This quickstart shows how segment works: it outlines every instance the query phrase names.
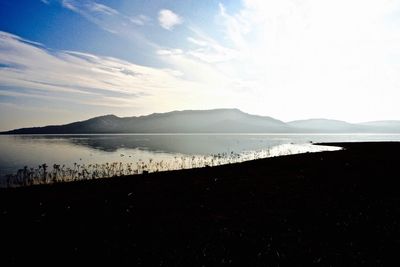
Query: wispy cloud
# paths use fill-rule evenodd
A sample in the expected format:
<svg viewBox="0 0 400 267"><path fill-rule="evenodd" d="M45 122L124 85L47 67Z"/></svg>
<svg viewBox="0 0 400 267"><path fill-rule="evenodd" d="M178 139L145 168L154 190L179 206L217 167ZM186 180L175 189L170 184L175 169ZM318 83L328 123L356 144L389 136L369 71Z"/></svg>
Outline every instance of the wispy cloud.
<svg viewBox="0 0 400 267"><path fill-rule="evenodd" d="M176 71L152 68L138 65L114 58L71 51L50 51L45 48L25 41L20 37L0 31L0 86L29 89L28 93L13 92L22 97L44 97L43 92L46 92L46 97L69 99L78 103L102 106L123 107L146 105L161 97L172 99L172 95L178 94L188 87L192 87L189 82L179 79ZM0 89L0 94L10 94L9 90L5 92Z"/></svg>
<svg viewBox="0 0 400 267"><path fill-rule="evenodd" d="M39 0L43 3L49 5L50 4L49 0Z"/></svg>
<svg viewBox="0 0 400 267"><path fill-rule="evenodd" d="M61 3L63 7L73 11L78 12L80 11L78 7L77 6L76 2L73 0L61 0Z"/></svg>
<svg viewBox="0 0 400 267"><path fill-rule="evenodd" d="M216 40L210 37L205 33L199 29L192 26L193 27L189 27L190 30L194 35L187 38L187 41L193 45L194 45L194 48L189 50L188 54L199 59L199 60L210 63L214 63L225 62L237 58L239 55L237 50L227 47L222 44Z"/></svg>
<svg viewBox="0 0 400 267"><path fill-rule="evenodd" d="M95 2L91 0L80 0L82 1L74 0L60 0L63 7L79 14L86 18L86 19L99 26L105 30L115 34L117 34L120 27L122 23L121 19L126 19L119 15L120 13L116 10L108 6Z"/></svg>
<svg viewBox="0 0 400 267"><path fill-rule="evenodd" d="M183 23L183 19L172 11L167 9L164 9L159 11L159 15L158 17L159 23L161 27L167 30L173 30L175 26L176 26Z"/></svg>
<svg viewBox="0 0 400 267"><path fill-rule="evenodd" d="M183 51L181 49L161 49L157 51L157 54L161 56L179 55L183 54Z"/></svg>
<svg viewBox="0 0 400 267"><path fill-rule="evenodd" d="M116 15L120 13L116 10L108 6L94 2L89 2L87 5L88 9L94 12L97 12L102 13L106 15Z"/></svg>
<svg viewBox="0 0 400 267"><path fill-rule="evenodd" d="M145 15L141 14L133 17L131 17L129 19L130 21L135 24L141 26L145 25L151 22L152 19L149 17Z"/></svg>
<svg viewBox="0 0 400 267"><path fill-rule="evenodd" d="M139 30L139 26L143 26L148 24L152 21L148 16L141 14L134 16L127 15L122 12L112 8L103 4L100 4L92 0L60 0L63 7L79 14L90 22L95 24L102 29L118 36L122 38L130 40L135 43L144 46L152 48L159 48L158 45L151 41Z"/></svg>

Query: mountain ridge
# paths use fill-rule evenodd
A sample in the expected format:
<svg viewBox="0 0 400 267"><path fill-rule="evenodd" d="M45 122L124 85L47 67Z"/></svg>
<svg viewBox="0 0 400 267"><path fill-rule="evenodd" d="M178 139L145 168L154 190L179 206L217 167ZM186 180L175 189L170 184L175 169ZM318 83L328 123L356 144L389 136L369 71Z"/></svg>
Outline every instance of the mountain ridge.
<svg viewBox="0 0 400 267"><path fill-rule="evenodd" d="M8 131L2 132L0 134L106 134L129 133L400 133L400 121L391 120L385 121L378 121L359 123L349 123L345 121L319 118L315 119L298 120L286 122L267 116L255 115L249 114L237 109L212 109L210 110L191 110L173 111L162 113L153 113L148 115L125 117L121 117L111 114L104 115L84 120L61 125L51 125L39 127L35 127L21 128Z"/></svg>

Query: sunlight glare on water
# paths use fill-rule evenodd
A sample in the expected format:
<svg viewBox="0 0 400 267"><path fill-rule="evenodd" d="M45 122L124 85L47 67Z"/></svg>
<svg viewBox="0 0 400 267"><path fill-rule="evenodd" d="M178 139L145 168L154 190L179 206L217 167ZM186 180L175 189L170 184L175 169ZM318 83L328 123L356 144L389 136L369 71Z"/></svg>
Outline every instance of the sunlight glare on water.
<svg viewBox="0 0 400 267"><path fill-rule="evenodd" d="M375 141L400 141L400 135L318 135L250 134L172 134L154 135L150 134L132 135L127 135L58 135L0 136L0 149L2 153L0 160L0 176L4 178L8 174L15 174L25 166L34 169L45 163L49 166L49 172L55 164L72 169L78 165L86 168L90 165L93 171L94 166L101 166L107 163L123 165L124 171L120 169L115 175L134 174L144 170L153 171L210 166L239 162L261 158L299 153L338 150L336 147L311 145L311 142ZM132 172L126 172L129 165Z"/></svg>

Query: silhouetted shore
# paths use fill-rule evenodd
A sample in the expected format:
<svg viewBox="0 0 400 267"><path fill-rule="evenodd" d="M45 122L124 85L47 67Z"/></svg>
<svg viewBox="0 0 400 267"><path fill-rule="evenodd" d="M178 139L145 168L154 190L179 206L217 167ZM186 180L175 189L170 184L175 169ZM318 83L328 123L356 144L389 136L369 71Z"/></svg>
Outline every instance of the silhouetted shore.
<svg viewBox="0 0 400 267"><path fill-rule="evenodd" d="M0 190L1 264L7 266L13 263L39 263L112 264L129 263L133 266L210 266L220 265L267 266L319 265L324 266L395 265L400 262L396 253L400 250L400 182L399 157L400 143L396 142L376 143L353 143L331 144L347 148L340 151L312 153L271 158L217 167L156 173L127 177L86 181L25 188Z"/></svg>

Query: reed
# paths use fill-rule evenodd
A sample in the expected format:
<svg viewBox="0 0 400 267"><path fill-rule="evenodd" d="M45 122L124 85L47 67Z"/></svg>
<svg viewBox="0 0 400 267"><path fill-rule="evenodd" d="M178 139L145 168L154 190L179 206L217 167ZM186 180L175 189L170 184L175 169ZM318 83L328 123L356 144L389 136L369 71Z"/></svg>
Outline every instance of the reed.
<svg viewBox="0 0 400 267"><path fill-rule="evenodd" d="M157 172L174 170L195 168L210 167L264 158L274 156L278 156L304 152L306 151L298 151L290 146L283 146L279 149L265 149L254 151L250 151L239 153L232 152L207 155L176 156L170 160L162 160L158 161L151 158L145 161L140 159L135 162L130 162L126 163L120 162L109 162L101 164L82 164L74 163L73 166L54 164L51 168L45 163L33 168L26 166L16 172L18 173L6 175L6 179L2 181L1 187L14 187L75 181L116 177L131 175L137 175L145 173Z"/></svg>

